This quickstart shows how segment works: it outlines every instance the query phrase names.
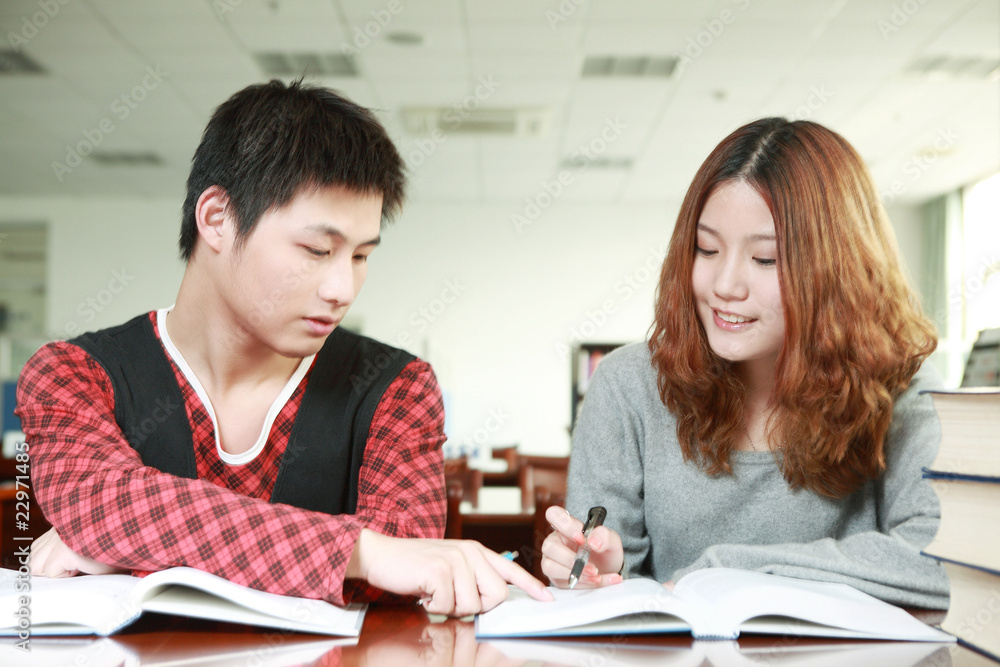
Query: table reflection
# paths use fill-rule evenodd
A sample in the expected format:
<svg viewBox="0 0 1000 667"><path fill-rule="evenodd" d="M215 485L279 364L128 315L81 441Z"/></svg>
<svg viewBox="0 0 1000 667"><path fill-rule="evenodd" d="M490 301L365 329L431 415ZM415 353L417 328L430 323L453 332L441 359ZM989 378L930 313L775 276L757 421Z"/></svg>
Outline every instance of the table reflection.
<svg viewBox="0 0 1000 667"><path fill-rule="evenodd" d="M148 614L114 638L32 638L30 655L16 650L11 642L0 643L0 665L107 667L142 665L183 665L187 667L287 667L292 665L407 667L411 666L514 667L529 666L603 667L656 665L715 666L877 666L972 667L997 664L967 649L951 644L838 640L790 637L746 636L737 641L696 641L685 635L649 636L626 635L556 640L529 639L476 641L474 623L463 619L436 620L417 607L371 607L359 639L333 638L200 620Z"/></svg>

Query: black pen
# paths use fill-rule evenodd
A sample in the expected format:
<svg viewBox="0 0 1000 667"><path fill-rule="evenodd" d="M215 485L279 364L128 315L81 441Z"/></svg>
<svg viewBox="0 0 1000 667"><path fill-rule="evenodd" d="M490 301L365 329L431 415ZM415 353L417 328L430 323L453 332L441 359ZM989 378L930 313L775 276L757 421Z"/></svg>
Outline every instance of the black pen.
<svg viewBox="0 0 1000 667"><path fill-rule="evenodd" d="M569 588L573 589L578 582L584 568L589 560L590 555L589 540L589 536L593 529L603 524L606 514L606 509L600 505L590 508L586 522L583 528L583 532L585 539L584 543L577 552L575 561L569 576Z"/></svg>

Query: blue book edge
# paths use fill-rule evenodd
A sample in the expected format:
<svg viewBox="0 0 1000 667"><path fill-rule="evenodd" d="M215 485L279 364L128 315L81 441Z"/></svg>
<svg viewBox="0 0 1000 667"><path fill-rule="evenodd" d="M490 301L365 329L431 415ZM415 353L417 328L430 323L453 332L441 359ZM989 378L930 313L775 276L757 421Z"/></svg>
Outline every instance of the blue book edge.
<svg viewBox="0 0 1000 667"><path fill-rule="evenodd" d="M924 479L950 481L966 481L988 483L1000 483L1000 477L992 476L983 476L960 473L947 472L934 470L930 468L924 467L922 471Z"/></svg>
<svg viewBox="0 0 1000 667"><path fill-rule="evenodd" d="M1000 571L985 567L972 564L965 562L939 556L924 551L920 551L922 555L932 558L940 562L945 562L976 570L996 576L1000 576Z"/></svg>

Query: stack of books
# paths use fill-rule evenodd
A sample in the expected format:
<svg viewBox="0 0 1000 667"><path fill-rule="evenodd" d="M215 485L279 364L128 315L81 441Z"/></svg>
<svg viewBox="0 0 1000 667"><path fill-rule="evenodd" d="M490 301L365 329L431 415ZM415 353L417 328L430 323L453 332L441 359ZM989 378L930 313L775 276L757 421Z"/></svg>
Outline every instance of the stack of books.
<svg viewBox="0 0 1000 667"><path fill-rule="evenodd" d="M950 580L951 606L940 628L958 637L959 641L1000 661L1000 389L983 389L930 392L941 423L942 436L939 452L933 463L925 472L940 500L941 520L937 535L923 553L942 561Z"/></svg>

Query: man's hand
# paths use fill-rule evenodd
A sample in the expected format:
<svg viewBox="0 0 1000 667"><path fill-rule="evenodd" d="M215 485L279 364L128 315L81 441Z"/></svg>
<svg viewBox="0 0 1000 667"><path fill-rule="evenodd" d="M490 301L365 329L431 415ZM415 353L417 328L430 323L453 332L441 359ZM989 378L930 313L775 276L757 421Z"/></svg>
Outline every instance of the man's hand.
<svg viewBox="0 0 1000 667"><path fill-rule="evenodd" d="M563 507L551 506L546 511L546 518L553 527L553 531L544 541L542 547L542 570L554 586L564 588L569 586L568 580L578 550L584 543L583 522L569 514ZM589 539L591 554L577 585L581 588L599 587L619 583L623 580L620 574L624 561L623 547L619 534L605 526L599 526L591 531Z"/></svg>
<svg viewBox="0 0 1000 667"><path fill-rule="evenodd" d="M109 574L123 571L78 554L70 549L61 539L54 528L32 542L30 557L30 568L31 574L55 578L74 576L81 573L90 574Z"/></svg>
<svg viewBox="0 0 1000 667"><path fill-rule="evenodd" d="M507 583L514 584L538 600L551 601L553 597L543 584L518 565L474 541L466 540L439 540L389 537L364 528L357 541L347 568L347 577L363 579L373 586L398 594L417 596L428 612L458 617L488 611L507 598Z"/></svg>

